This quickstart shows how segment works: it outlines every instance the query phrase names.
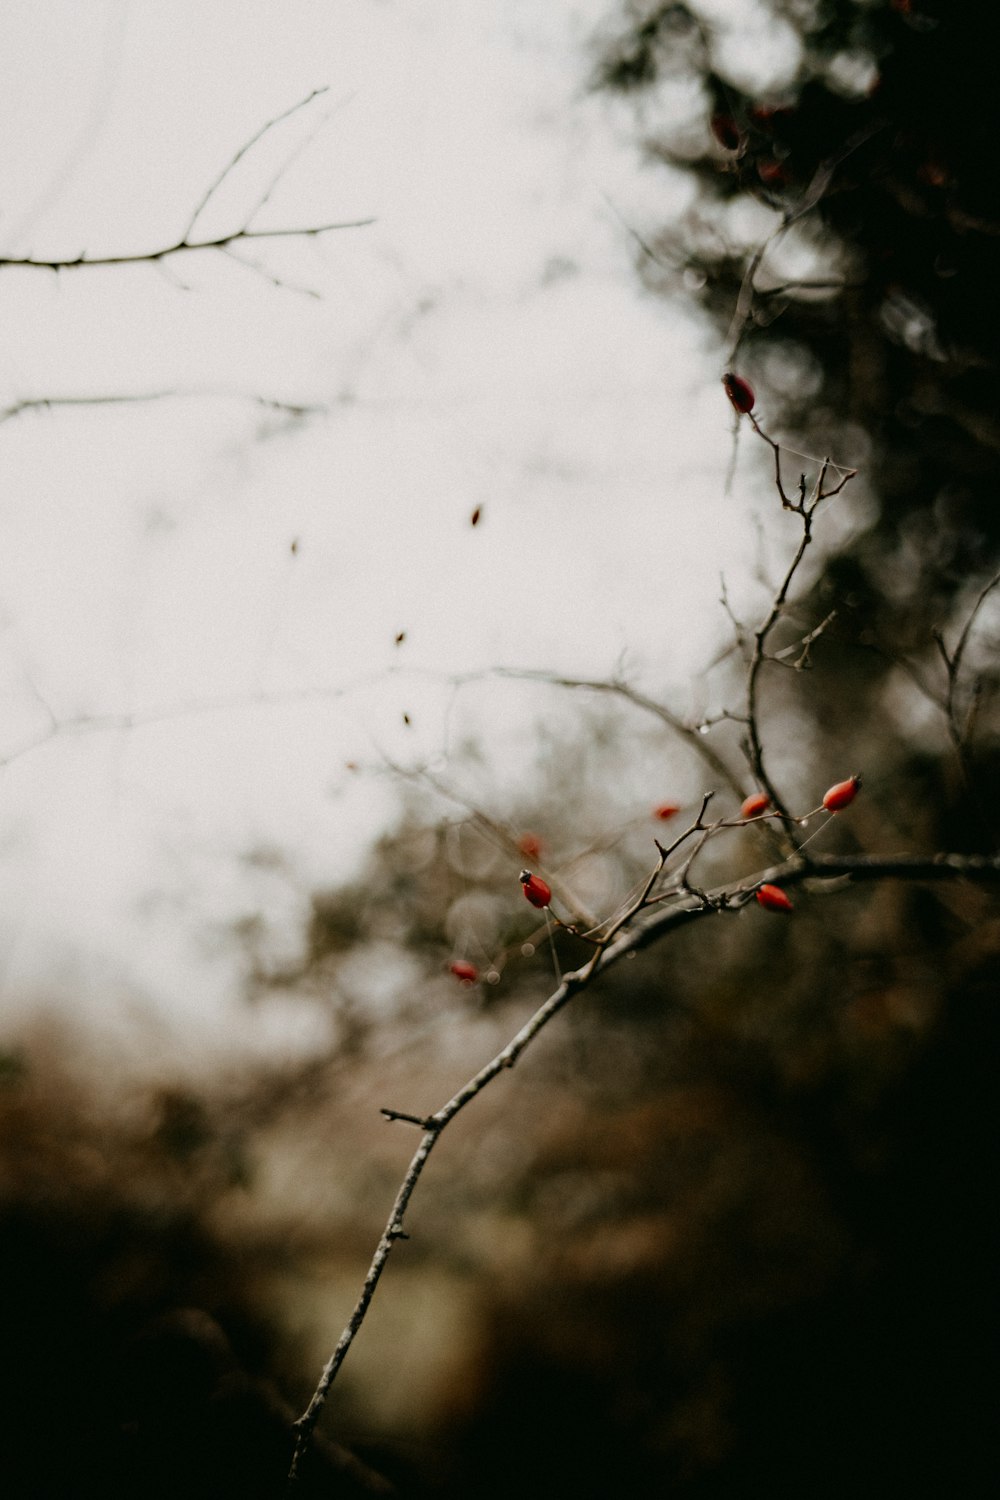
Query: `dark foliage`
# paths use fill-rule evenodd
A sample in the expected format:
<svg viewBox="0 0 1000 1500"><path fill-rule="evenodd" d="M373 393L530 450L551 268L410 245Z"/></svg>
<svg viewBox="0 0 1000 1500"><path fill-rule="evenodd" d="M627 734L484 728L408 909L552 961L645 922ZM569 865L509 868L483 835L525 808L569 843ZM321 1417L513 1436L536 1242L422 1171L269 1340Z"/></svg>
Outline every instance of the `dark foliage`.
<svg viewBox="0 0 1000 1500"><path fill-rule="evenodd" d="M694 174L701 188L698 214L720 225L720 211L740 196L765 202L812 240L823 286L781 284L763 263L755 277L756 293L736 327L732 360L762 382L770 410L780 404L782 421L820 448L855 423L872 441L864 466L879 503L878 527L853 552L860 586L883 592L887 554L906 555L909 575L904 607L897 598L897 630L915 612L914 630L945 618L953 595L967 579L995 566L1000 543L996 487L1000 478L1000 426L996 402L1000 324L997 284L1000 205L995 157L998 123L986 14L977 0L818 0L814 5L771 5L801 28L803 52L796 76L773 93L750 94L716 66L717 38L693 6L635 4L628 8L623 29L598 66L598 85L625 92L650 92L677 75L699 78L706 96L701 152L692 160L690 119L682 152L669 132L647 138L646 149ZM749 256L732 238L707 236L694 217L662 228L643 270L659 285L664 265L705 278L701 299L725 331L734 317ZM767 390L765 352L783 345L808 350L818 384L805 400Z"/></svg>

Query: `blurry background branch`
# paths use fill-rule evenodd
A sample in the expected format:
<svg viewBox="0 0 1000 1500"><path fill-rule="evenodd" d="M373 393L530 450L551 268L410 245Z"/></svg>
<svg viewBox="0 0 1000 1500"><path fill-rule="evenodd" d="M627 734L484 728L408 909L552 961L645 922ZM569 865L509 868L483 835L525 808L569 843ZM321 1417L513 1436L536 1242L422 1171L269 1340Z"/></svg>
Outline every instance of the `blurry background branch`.
<svg viewBox="0 0 1000 1500"><path fill-rule="evenodd" d="M327 116L288 154L263 191L257 196L239 225L223 233L199 238L195 233L198 223L223 185L243 158L275 127L305 108L328 90L322 86L263 124L233 155L204 191L195 206L184 229L175 241L148 250L99 254L89 254L84 249L72 257L0 254L0 268L5 266L56 271L84 268L122 266L141 263L158 264L183 254L209 250L221 251L266 276L275 286L312 292L308 289L295 287L252 262L242 260L236 253L239 247L257 241L316 238L339 230L367 227L376 222L371 216L293 227L255 227L253 220L266 205L285 172L326 121Z"/></svg>

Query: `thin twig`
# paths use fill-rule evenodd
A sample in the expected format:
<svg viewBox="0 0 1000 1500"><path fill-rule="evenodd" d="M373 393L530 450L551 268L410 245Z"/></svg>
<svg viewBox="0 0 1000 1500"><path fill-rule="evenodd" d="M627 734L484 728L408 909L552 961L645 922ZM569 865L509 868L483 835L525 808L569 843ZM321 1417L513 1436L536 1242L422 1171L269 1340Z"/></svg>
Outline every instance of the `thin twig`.
<svg viewBox="0 0 1000 1500"><path fill-rule="evenodd" d="M953 652L949 655L942 636L936 632L934 637L944 661L947 674L947 687L945 701L945 710L951 736L957 752L965 770L968 744L982 686L977 683L973 685L971 703L963 725L959 723L957 696L963 659L972 629L982 606L990 594L1000 583L1000 570L982 588L969 614Z"/></svg>
<svg viewBox="0 0 1000 1500"><path fill-rule="evenodd" d="M374 216L307 226L253 230L245 227L211 239L191 241L184 237L171 244L152 251L113 254L104 256L88 256L85 251L72 258L0 257L0 266L36 268L56 271L146 263L153 264L180 253L224 249L234 244L256 240L315 237L339 230L366 227L376 222Z"/></svg>
<svg viewBox="0 0 1000 1500"><path fill-rule="evenodd" d="M784 213L780 222L754 253L748 263L739 291L727 339L729 354L728 364L732 364L744 335L751 322L755 298L758 294L754 280L768 251L801 219L809 213L821 202L829 187L837 167L885 126L880 121L863 128L850 138L839 151L819 164L801 199Z"/></svg>
<svg viewBox="0 0 1000 1500"><path fill-rule="evenodd" d="M489 675L518 680L536 681L563 688L615 695L654 716L687 742L720 781L724 782L737 796L743 797L742 784L733 770L699 732L698 726L689 723L660 701L648 696L621 679L601 679L579 678L532 669L496 668Z"/></svg>
<svg viewBox="0 0 1000 1500"><path fill-rule="evenodd" d="M804 472L800 475L798 499L792 501L784 488L781 467L782 446L765 431L751 411L748 415L754 431L773 451L775 462L775 483L783 508L799 516L802 526L799 543L764 617L754 633L746 680L746 754L751 771L759 788L767 794L780 819L786 853L798 846L796 823L767 771L760 727L759 708L760 673L766 660L776 660L766 652L768 639L779 619L784 615L791 586L813 537L813 519L820 503L837 495L856 474L856 470L832 463L829 458L822 460L810 492ZM800 666L807 660L809 645L830 622L830 616L798 644L803 650L796 665ZM831 472L838 477L830 487L826 482Z"/></svg>
<svg viewBox="0 0 1000 1500"><path fill-rule="evenodd" d="M180 388L130 393L98 393L86 395L54 396L23 398L0 410L0 424L18 417L27 412L74 408L151 403L160 401L205 398L231 399L252 402L271 410L283 412L296 417L323 413L329 410L323 405L287 401L280 398L210 387L185 389Z"/></svg>
<svg viewBox="0 0 1000 1500"><path fill-rule="evenodd" d="M312 91L306 96L264 124L239 148L208 186L192 212L182 236L182 241L188 240L199 218L215 194L238 164L259 141L276 126L310 104L312 100L328 91L329 84ZM261 205L259 202L247 217L247 224Z"/></svg>

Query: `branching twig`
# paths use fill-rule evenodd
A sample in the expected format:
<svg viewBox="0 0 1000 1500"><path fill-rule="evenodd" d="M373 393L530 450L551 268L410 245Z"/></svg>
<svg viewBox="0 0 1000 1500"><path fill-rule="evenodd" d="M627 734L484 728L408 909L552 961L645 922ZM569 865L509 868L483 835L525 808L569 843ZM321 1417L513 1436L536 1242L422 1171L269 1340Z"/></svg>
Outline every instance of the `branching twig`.
<svg viewBox="0 0 1000 1500"><path fill-rule="evenodd" d="M44 727L0 754L0 769L52 739L67 735L115 732L166 723L248 707L279 708L314 703L332 702L383 681L391 673L374 671L335 687L309 687L247 693L238 693L174 704L165 704L144 710L88 714L59 718L39 693L35 694L44 709L48 721Z"/></svg>
<svg viewBox="0 0 1000 1500"><path fill-rule="evenodd" d="M198 239L192 237L197 223L212 199L237 165L256 144L274 127L308 105L315 97L327 91L324 87L316 90L259 128L230 159L202 194L177 240L149 251L90 256L84 250L74 257L0 256L0 266L20 267L55 271L146 263L156 265L181 253L209 250L232 252L232 247L252 241L291 238L311 238L344 229L367 227L376 221L372 217L328 222L299 227L251 228L254 216L269 198L277 182L302 147L296 148L254 204L240 227L218 236Z"/></svg>
<svg viewBox="0 0 1000 1500"><path fill-rule="evenodd" d="M654 716L690 745L717 779L724 783L740 798L743 794L742 785L738 776L699 731L699 726L686 721L663 703L646 695L622 679L596 679L571 677L536 669L496 668L489 675L513 679L543 682L552 686L615 695Z"/></svg>
<svg viewBox="0 0 1000 1500"><path fill-rule="evenodd" d="M771 659L783 665L787 665L796 671L802 671L810 665L810 649L812 645L836 619L837 611L833 609L821 622L799 640L773 654ZM786 662L785 658L796 654L794 661Z"/></svg>
<svg viewBox="0 0 1000 1500"><path fill-rule="evenodd" d="M295 1425L296 1441L288 1482L294 1483L330 1388L362 1324L395 1243L407 1237L404 1224L411 1198L433 1149L447 1125L500 1074L514 1065L529 1045L572 998L619 961L702 917L741 911L764 881L793 885L808 879L817 884L842 881L844 877L866 880L897 878L912 880L973 879L983 881L1000 880L1000 856L982 857L948 853L934 856L887 855L804 855L798 852L780 864L749 879L701 893L693 904L657 911L641 919L649 894L667 858L662 848L659 859L640 896L615 925L586 964L566 976L508 1044L432 1115L425 1117L383 1108L385 1118L413 1124L424 1132L401 1183L363 1283L361 1293L309 1403ZM688 833L702 824L700 815Z"/></svg>
<svg viewBox="0 0 1000 1500"><path fill-rule="evenodd" d="M377 222L373 216L309 226L255 230L243 227L211 239L192 241L184 237L173 243L151 251L94 256L82 252L71 258L0 257L0 266L26 267L56 271L87 267L110 266L157 262L180 253L227 248L237 243L257 240L314 237L342 229L365 227Z"/></svg>
<svg viewBox="0 0 1000 1500"><path fill-rule="evenodd" d="M202 196L195 205L181 239L188 241L198 220L215 194L240 162L252 149L261 140L276 126L306 107L316 98L327 92L329 86L325 85L312 91L306 96L264 124L239 148L205 190ZM248 216L247 223L251 221L254 214L261 205L259 200ZM285 169L287 161L281 170Z"/></svg>
<svg viewBox="0 0 1000 1500"><path fill-rule="evenodd" d="M802 527L799 543L764 617L754 633L752 651L747 669L746 692L746 714L747 734L745 745L749 765L759 788L767 794L781 821L787 850L795 849L798 841L793 819L766 768L759 716L759 689L761 669L769 658L766 649L771 632L785 611L792 582L812 541L814 516L820 504L840 493L857 471L823 459L810 492L805 474L800 475L798 500L791 500L784 488L781 467L781 445L765 431L753 413L748 414L755 433L773 450L775 461L775 483L784 509L796 514L801 518ZM832 615L822 622L799 644L805 648L796 665L801 665L807 657L809 644L826 628ZM832 469L833 483L826 483Z"/></svg>
<svg viewBox="0 0 1000 1500"><path fill-rule="evenodd" d="M291 402L278 398L216 388L168 389L143 392L35 397L21 399L0 410L0 425L28 412L72 408L141 404L202 397L251 401L270 410L296 417L325 413L329 409L324 405Z"/></svg>

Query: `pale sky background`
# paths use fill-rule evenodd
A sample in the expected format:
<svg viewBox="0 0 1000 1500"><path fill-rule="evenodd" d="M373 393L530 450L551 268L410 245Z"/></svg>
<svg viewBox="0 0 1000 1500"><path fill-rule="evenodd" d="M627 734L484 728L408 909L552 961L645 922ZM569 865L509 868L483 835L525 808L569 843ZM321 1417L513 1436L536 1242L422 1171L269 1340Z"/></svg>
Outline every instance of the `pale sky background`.
<svg viewBox="0 0 1000 1500"><path fill-rule="evenodd" d="M295 932L307 888L347 875L397 806L392 780L369 771L385 757L446 767L449 744L465 728L485 733L502 776L541 708L538 692L511 685L452 694L447 677L502 665L607 677L624 656L634 679L690 708L690 681L720 636L719 573L740 593L758 556L757 512L773 510L743 441L733 494L723 494L733 423L719 384L723 351L692 311L643 293L634 269L635 246L617 214L646 233L684 209L690 190L679 173L641 161L634 117L587 92L595 29L613 13L612 0L198 0L6 0L0 20L0 253L44 258L140 252L176 241L206 186L261 125L316 89L327 90L249 151L196 225L205 238L239 227L289 152L298 152L254 224L282 227L375 216L373 226L241 248L265 275L211 251L150 265L60 272L0 267L0 411L32 398L177 393L138 404L23 411L0 424L0 898L0 1033L55 997L85 1016L157 1014L198 1041L240 1024L234 952L210 935L264 905ZM774 27L747 50L754 5L718 0L702 5L734 67L787 78L796 58L789 32ZM283 851L297 880L248 869L241 857L261 846ZM317 408L298 420L253 398ZM664 94L655 108L691 108Z"/></svg>

